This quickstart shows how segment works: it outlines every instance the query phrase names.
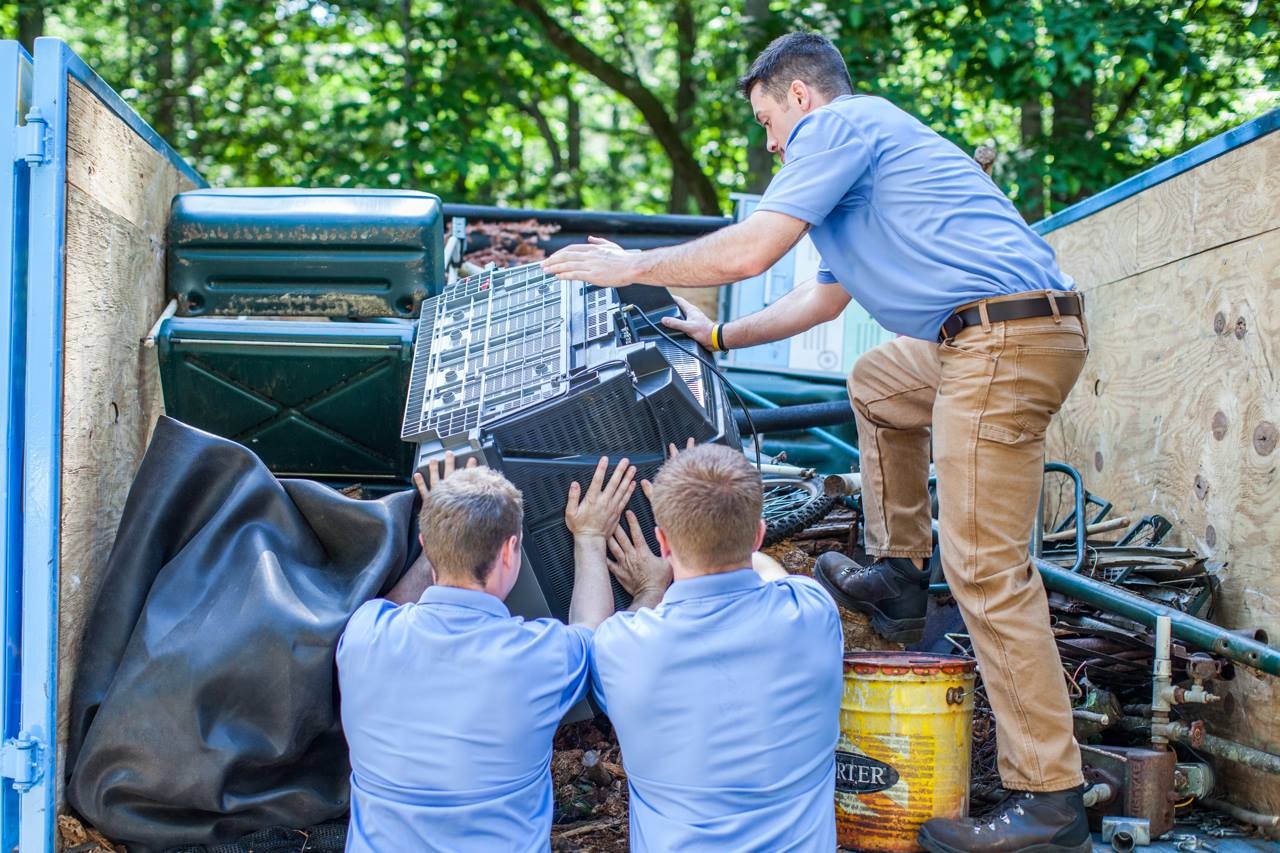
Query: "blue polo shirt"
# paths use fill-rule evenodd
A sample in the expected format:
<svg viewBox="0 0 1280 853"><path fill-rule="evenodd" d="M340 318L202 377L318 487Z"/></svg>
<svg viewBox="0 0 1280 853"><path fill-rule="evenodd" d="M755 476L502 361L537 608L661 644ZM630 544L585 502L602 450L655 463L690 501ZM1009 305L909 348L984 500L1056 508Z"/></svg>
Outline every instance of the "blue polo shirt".
<svg viewBox="0 0 1280 853"><path fill-rule="evenodd" d="M1033 231L973 158L908 114L880 97L845 95L806 115L796 124L784 148L786 162L772 180L756 209L784 213L809 223L811 237L822 258L818 281L840 285L888 331L934 341L942 324L957 307L987 297L1036 290L1071 290L1075 283L1058 269L1053 250Z"/></svg>
<svg viewBox="0 0 1280 853"><path fill-rule="evenodd" d="M547 851L554 807L550 767L553 735L562 717L587 691L590 631L548 619L528 621L511 616L503 602L483 592L436 585L428 588L418 603L398 606L380 598L364 603L350 619L337 649L342 721L351 756L351 816L346 851Z"/></svg>
<svg viewBox="0 0 1280 853"><path fill-rule="evenodd" d="M616 728L630 789L630 844L634 851L833 851L836 844L834 817L834 759L842 694L842 633L836 604L811 578L796 577L766 583L750 568L674 582L657 608L616 614L598 626L592 647L594 693Z"/></svg>

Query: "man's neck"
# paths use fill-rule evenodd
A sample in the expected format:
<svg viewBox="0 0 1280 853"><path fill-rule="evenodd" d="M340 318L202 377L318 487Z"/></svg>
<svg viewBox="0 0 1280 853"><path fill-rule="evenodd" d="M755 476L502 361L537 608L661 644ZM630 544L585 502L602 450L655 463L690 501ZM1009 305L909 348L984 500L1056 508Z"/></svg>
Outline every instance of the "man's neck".
<svg viewBox="0 0 1280 853"><path fill-rule="evenodd" d="M699 577L720 574L750 568L750 558L741 561L737 561L713 567L701 568L689 568L677 565L673 563L672 567L673 573L673 581L680 581Z"/></svg>

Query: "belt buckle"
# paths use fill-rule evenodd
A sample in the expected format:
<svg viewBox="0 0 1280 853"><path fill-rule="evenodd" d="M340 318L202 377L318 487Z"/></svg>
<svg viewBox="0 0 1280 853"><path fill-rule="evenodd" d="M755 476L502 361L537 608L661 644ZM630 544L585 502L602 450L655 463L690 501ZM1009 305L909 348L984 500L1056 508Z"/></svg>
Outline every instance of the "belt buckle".
<svg viewBox="0 0 1280 853"><path fill-rule="evenodd" d="M965 323L958 313L953 313L944 321L938 334L938 339L940 343L952 338L965 328Z"/></svg>

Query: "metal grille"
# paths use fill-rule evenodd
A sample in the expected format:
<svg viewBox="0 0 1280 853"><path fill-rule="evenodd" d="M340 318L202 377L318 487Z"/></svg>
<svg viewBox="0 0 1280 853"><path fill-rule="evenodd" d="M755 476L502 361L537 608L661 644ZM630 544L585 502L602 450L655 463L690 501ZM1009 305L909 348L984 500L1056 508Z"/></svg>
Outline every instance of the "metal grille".
<svg viewBox="0 0 1280 853"><path fill-rule="evenodd" d="M700 405L706 406L704 377L702 363L688 350L664 338L657 341L658 349L672 366L688 387ZM689 342L690 348L697 345Z"/></svg>
<svg viewBox="0 0 1280 853"><path fill-rule="evenodd" d="M402 435L407 442L464 433L493 420L566 392L569 343L567 320L572 289L582 287L580 282L561 282L533 264L502 270L489 271L454 282L436 301L429 325L424 311L411 376Z"/></svg>
<svg viewBox="0 0 1280 853"><path fill-rule="evenodd" d="M587 294L586 301L587 322L586 341L592 341L610 334L610 319L614 302L610 297L610 292L603 290L593 290Z"/></svg>

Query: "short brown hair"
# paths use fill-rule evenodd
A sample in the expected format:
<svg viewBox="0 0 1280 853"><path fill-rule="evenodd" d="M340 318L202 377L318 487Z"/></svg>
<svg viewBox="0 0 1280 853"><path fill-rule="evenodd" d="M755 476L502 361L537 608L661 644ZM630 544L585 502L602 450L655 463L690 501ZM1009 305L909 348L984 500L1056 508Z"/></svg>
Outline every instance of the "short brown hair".
<svg viewBox="0 0 1280 853"><path fill-rule="evenodd" d="M782 100L792 81L800 79L829 99L852 93L852 86L846 63L831 41L821 34L809 32L792 32L774 39L753 62L748 72L739 79L738 86L743 96L749 98L753 87L758 83L762 84L765 92L775 100Z"/></svg>
<svg viewBox="0 0 1280 853"><path fill-rule="evenodd" d="M762 488L759 474L742 452L718 445L702 445L680 453L663 465L653 482L652 503L655 519L665 534L670 547L682 560L703 568L749 564L762 512Z"/></svg>
<svg viewBox="0 0 1280 853"><path fill-rule="evenodd" d="M431 489L423 501L420 522L425 554L439 576L458 578L469 575L482 585L487 580L491 567L503 544L512 536L519 536L523 520L522 496L515 486L501 474L489 468L478 467L457 471Z"/></svg>

